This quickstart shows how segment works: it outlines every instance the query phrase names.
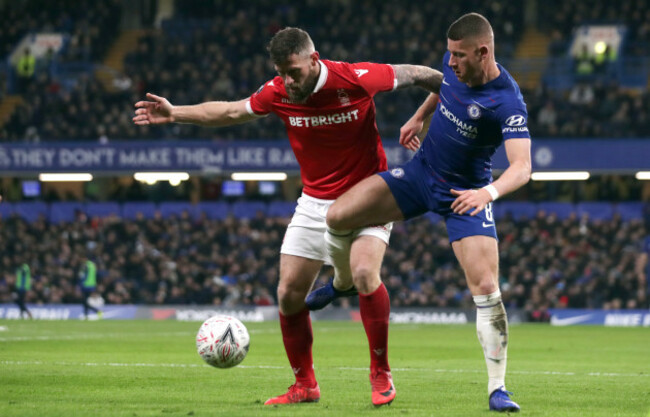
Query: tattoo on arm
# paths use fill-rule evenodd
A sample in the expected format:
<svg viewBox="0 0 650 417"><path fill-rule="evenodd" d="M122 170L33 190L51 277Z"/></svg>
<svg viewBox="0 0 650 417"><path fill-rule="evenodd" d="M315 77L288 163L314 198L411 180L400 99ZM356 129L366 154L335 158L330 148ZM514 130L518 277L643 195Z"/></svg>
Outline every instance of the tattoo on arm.
<svg viewBox="0 0 650 417"><path fill-rule="evenodd" d="M415 85L423 88L435 93L439 93L441 83L443 77L442 73L434 69L424 66L403 64L401 65L392 65L394 70L397 81L397 88L402 88Z"/></svg>

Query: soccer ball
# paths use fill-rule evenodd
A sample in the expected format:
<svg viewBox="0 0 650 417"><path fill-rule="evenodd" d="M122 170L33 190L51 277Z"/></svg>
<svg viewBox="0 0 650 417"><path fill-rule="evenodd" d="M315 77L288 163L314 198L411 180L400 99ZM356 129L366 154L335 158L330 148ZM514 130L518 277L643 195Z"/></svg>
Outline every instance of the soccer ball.
<svg viewBox="0 0 650 417"><path fill-rule="evenodd" d="M250 337L246 328L241 321L234 317L223 315L217 315L208 319L201 325L196 337L196 345L198 353L205 362L212 366L220 368L228 368L233 367L241 363L246 356L249 349Z"/></svg>

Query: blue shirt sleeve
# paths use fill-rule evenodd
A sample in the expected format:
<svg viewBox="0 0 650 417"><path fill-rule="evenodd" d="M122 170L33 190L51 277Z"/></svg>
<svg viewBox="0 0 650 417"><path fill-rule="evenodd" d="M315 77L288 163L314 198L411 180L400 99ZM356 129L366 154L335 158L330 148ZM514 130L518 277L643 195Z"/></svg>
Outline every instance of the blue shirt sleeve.
<svg viewBox="0 0 650 417"><path fill-rule="evenodd" d="M528 115L525 106L505 106L499 113L499 118L502 134L504 140L516 138L530 138L530 133L527 124Z"/></svg>

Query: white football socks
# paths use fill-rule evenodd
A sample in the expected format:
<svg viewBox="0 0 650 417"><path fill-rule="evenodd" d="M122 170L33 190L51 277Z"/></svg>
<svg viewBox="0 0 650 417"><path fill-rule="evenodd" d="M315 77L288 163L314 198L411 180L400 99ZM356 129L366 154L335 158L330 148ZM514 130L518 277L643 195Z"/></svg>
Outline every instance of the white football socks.
<svg viewBox="0 0 650 417"><path fill-rule="evenodd" d="M488 373L488 394L502 387L505 389L505 379L507 356L508 332L508 326L507 315L501 299L501 294L499 290L495 292L487 295L472 296L477 307L477 316L476 323L478 339L483 349Z"/></svg>
<svg viewBox="0 0 650 417"><path fill-rule="evenodd" d="M327 248L335 273L333 284L335 289L342 291L349 289L353 286L352 274L350 266L350 251L353 233L349 230L337 230L328 228L325 234L325 240Z"/></svg>

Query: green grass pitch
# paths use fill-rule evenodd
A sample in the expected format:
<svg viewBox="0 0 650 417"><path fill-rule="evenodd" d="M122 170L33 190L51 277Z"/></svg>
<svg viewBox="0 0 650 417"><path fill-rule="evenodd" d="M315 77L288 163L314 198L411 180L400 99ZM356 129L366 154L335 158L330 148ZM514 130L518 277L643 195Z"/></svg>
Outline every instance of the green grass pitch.
<svg viewBox="0 0 650 417"><path fill-rule="evenodd" d="M347 322L314 322L314 354L316 374L321 388L320 403L270 407L262 404L267 398L283 393L294 380L283 350L278 322L246 323L251 333L251 348L247 358L236 368L221 370L204 365L195 350L194 337L200 323L164 321L0 321L0 416L356 416L360 415L435 416L489 416L487 402L485 365L473 326L391 325L389 355L398 396L392 405L376 409L371 404L368 377L368 347L361 323ZM521 416L650 416L650 328L564 327L526 324L511 326L507 383L522 408Z"/></svg>

